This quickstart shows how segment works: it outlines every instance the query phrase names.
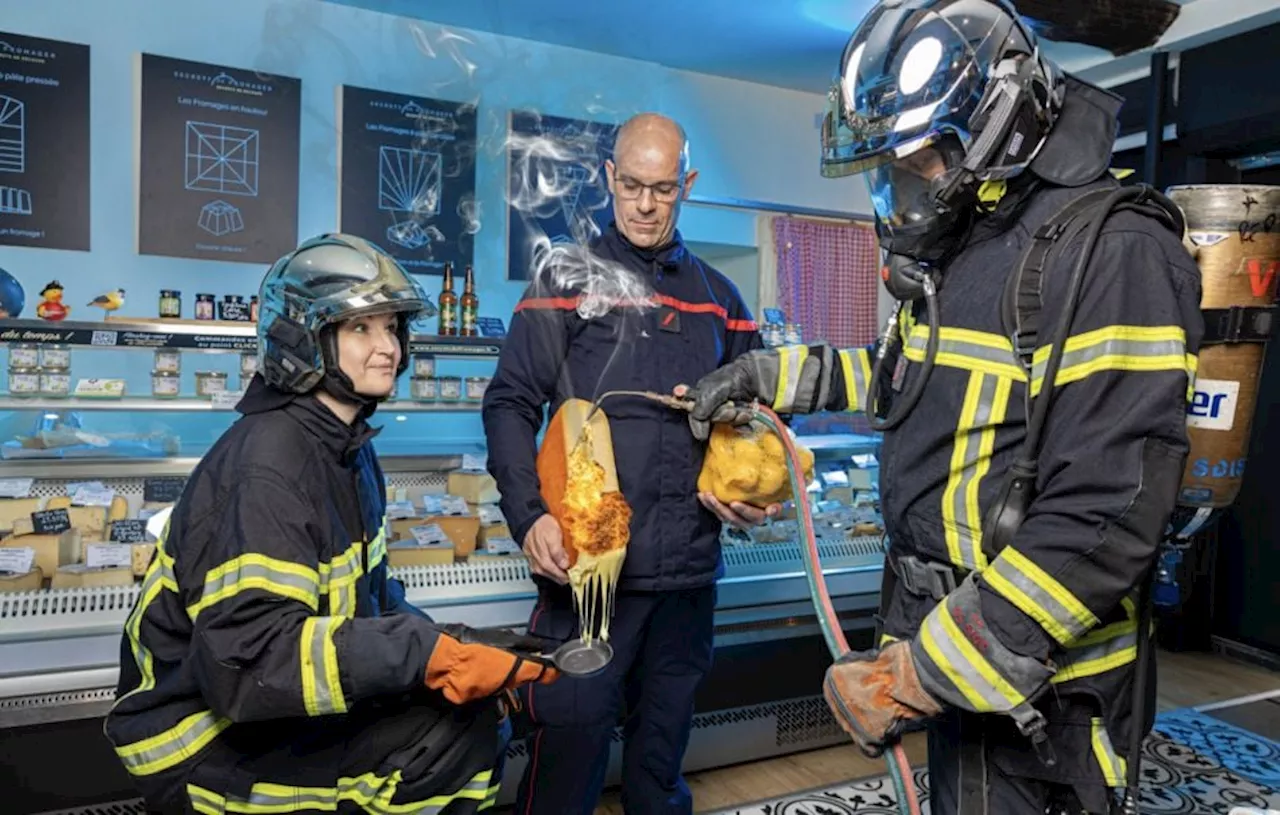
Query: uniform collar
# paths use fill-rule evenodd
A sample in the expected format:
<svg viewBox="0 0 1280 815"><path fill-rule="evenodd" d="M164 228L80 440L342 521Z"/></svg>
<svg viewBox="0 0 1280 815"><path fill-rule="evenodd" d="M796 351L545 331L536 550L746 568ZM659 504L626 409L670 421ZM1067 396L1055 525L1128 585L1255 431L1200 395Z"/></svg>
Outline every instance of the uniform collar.
<svg viewBox="0 0 1280 815"><path fill-rule="evenodd" d="M678 229L673 232L672 239L662 246L649 249L640 248L629 241L617 228L614 220L596 242L597 250L617 260L622 261L629 257L638 259L647 265L657 264L667 271L676 271L689 253Z"/></svg>
<svg viewBox="0 0 1280 815"><path fill-rule="evenodd" d="M242 414L249 415L278 410L282 411L309 432L334 458L345 466L350 464L363 446L380 432L380 428L372 428L362 416L349 426L312 394L299 395L286 393L268 385L260 374L256 374L236 408Z"/></svg>

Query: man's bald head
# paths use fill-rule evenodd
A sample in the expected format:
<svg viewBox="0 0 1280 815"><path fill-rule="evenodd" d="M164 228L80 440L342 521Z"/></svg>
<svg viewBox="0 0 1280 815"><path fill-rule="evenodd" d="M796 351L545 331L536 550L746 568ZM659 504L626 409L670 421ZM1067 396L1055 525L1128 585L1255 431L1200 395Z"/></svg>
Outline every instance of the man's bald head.
<svg viewBox="0 0 1280 815"><path fill-rule="evenodd" d="M672 119L659 113L645 112L631 117L619 129L616 137L614 154L619 157L630 150L641 149L655 149L670 154L677 155L681 173L688 169L689 160L687 136L682 126Z"/></svg>
<svg viewBox="0 0 1280 815"><path fill-rule="evenodd" d="M687 138L684 130L676 121L657 113L641 113L630 118L619 129L615 140L614 158L606 164L609 187L614 199L615 221L620 232L634 244L643 248L652 248L666 244L674 234L679 212L679 203L691 190L698 171L690 169Z"/></svg>

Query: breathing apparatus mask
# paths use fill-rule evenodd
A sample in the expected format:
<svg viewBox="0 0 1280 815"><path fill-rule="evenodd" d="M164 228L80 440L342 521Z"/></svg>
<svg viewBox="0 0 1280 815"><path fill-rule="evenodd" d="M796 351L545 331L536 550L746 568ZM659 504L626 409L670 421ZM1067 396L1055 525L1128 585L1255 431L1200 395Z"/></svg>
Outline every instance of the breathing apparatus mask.
<svg viewBox="0 0 1280 815"><path fill-rule="evenodd" d="M397 314L397 339L402 353L395 373L398 378L407 369L409 326L416 318L432 316L436 310L423 290L389 254L370 242L349 234L326 234L308 240L273 265L261 283L258 334L261 374L268 385L286 393L305 394L319 387L345 403L357 405L365 416L386 398L361 394L339 366L337 329L342 322L359 317L389 313Z"/></svg>
<svg viewBox="0 0 1280 815"><path fill-rule="evenodd" d="M869 419L876 430L888 430L900 424L918 401L936 358L938 314L936 295L946 263L963 247L976 212L981 184L1013 178L1026 169L1044 143L1062 107L1065 87L1060 71L1040 55L1034 34L1025 27L1006 0L881 0L846 44L828 99L829 108L822 127L821 173L829 179L865 174L884 258L882 282L900 305L925 298L931 328L923 370L887 417L879 418L877 385L889 345L897 339L898 308L894 311L881 336L871 385Z"/></svg>

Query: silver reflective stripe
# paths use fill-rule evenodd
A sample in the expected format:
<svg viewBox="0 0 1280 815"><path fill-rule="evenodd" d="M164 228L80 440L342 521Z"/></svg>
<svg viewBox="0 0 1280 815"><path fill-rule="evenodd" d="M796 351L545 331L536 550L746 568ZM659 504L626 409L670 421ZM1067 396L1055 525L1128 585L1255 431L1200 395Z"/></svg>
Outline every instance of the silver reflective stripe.
<svg viewBox="0 0 1280 815"><path fill-rule="evenodd" d="M951 465L952 474L944 491L943 518L949 553L953 563L969 570L975 570L985 567L985 557L981 551L981 518L970 510L976 499L979 464L983 456L984 436L995 434L991 427L999 393L1004 390L1004 399L1008 398L1008 386L1001 388L1001 379L995 376L975 372L972 376L957 430ZM976 402L971 401L975 388ZM1001 419L1005 406L1000 405Z"/></svg>
<svg viewBox="0 0 1280 815"><path fill-rule="evenodd" d="M1062 586L1014 549L1008 548L984 573L984 579L1016 607L1032 617L1060 644L1073 642L1097 625L1098 619ZM1048 587L1055 586L1056 592L1070 598L1075 603L1069 604L1061 600Z"/></svg>
<svg viewBox="0 0 1280 815"><path fill-rule="evenodd" d="M1058 375L1063 376L1069 369L1095 362L1105 357L1129 357L1134 358L1177 357L1180 367L1185 367L1185 341L1180 339L1138 339L1113 336L1091 342L1079 348L1071 348L1072 340L1068 340L1068 350L1064 351ZM1037 384L1043 377L1048 365L1047 350L1036 353L1037 360L1032 364L1032 380Z"/></svg>
<svg viewBox="0 0 1280 815"><path fill-rule="evenodd" d="M375 537L373 541L369 542L367 559L368 563L368 570L372 571L382 562L386 555L386 522L384 521L383 526Z"/></svg>
<svg viewBox="0 0 1280 815"><path fill-rule="evenodd" d="M361 560L360 556L362 544L357 542L327 564L320 564L320 595L329 599L327 614L350 618L355 615L355 593L352 587L362 574Z"/></svg>
<svg viewBox="0 0 1280 815"><path fill-rule="evenodd" d="M217 718L212 712L206 711L186 717L174 727L156 736L131 745L120 746L116 751L122 762L133 775L150 775L171 767L196 754L230 724L230 720Z"/></svg>
<svg viewBox="0 0 1280 815"><path fill-rule="evenodd" d="M1021 379L1025 379L1011 345L1007 347L994 347L996 342L1004 343L1008 341L991 334L991 344L976 341L977 331L973 339L965 338L969 332L961 330L948 330L945 326L941 332L938 343L938 356L947 355L985 362L995 366L1008 366L1008 370L1000 372ZM926 351L930 330L928 326L918 326L911 335L907 347L917 361L921 359Z"/></svg>
<svg viewBox="0 0 1280 815"><path fill-rule="evenodd" d="M842 366L846 375L848 390L847 397L849 401L847 410L870 410L866 400L869 388L869 355L867 351L861 349L839 350L842 361Z"/></svg>
<svg viewBox="0 0 1280 815"><path fill-rule="evenodd" d="M1120 623L1116 625L1125 633L1120 633L1099 642L1066 649L1059 654L1060 668L1051 681L1056 684L1100 673L1126 664L1134 659L1138 642L1137 627L1135 623ZM1101 634L1107 630L1102 629L1096 634ZM1094 635L1090 635L1085 639L1091 639Z"/></svg>
<svg viewBox="0 0 1280 815"><path fill-rule="evenodd" d="M923 624L926 651L936 648L940 657L931 660L953 686L980 712L1005 711L1012 706L970 663L953 641L942 620L942 614L930 612Z"/></svg>
<svg viewBox="0 0 1280 815"><path fill-rule="evenodd" d="M347 708L337 664L336 650L332 637L333 633L346 619L339 617L309 617L304 623L302 631L302 677L304 704L309 715L315 716L346 712Z"/></svg>
<svg viewBox="0 0 1280 815"><path fill-rule="evenodd" d="M789 412L795 403L803 369L804 363L807 359L807 347L799 346L790 346L778 349L780 361L780 374L782 378L779 382L773 406L774 410L780 412Z"/></svg>
<svg viewBox="0 0 1280 815"><path fill-rule="evenodd" d="M200 600L187 609L192 620L204 609L245 589L257 589L270 592L305 603L314 611L318 606L319 578L317 572L305 566L278 560L257 554L245 554L214 568L207 573Z"/></svg>

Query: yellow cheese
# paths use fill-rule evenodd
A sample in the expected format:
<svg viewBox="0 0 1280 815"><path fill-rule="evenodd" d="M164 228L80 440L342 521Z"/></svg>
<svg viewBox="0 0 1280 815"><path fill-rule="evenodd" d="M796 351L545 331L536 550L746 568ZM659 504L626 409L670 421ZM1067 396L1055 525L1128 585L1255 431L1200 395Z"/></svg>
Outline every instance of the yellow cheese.
<svg viewBox="0 0 1280 815"><path fill-rule="evenodd" d="M15 536L29 535L34 534L34 525L30 516L14 518L11 534Z"/></svg>
<svg viewBox="0 0 1280 815"><path fill-rule="evenodd" d="M34 568L33 570L21 575L0 573L0 593L14 593L38 590L42 588L43 580L43 575L40 569Z"/></svg>
<svg viewBox="0 0 1280 815"><path fill-rule="evenodd" d="M70 509L72 505L70 496L56 496L49 499L45 507L46 510L66 509Z"/></svg>
<svg viewBox="0 0 1280 815"><path fill-rule="evenodd" d="M59 549L60 535L26 535L21 537L4 539L0 543L0 547L9 548L21 548L28 547L33 549L35 554L34 562L36 567L46 575L53 575L60 564Z"/></svg>
<svg viewBox="0 0 1280 815"><path fill-rule="evenodd" d="M133 585L135 579L131 568L124 567L101 569L90 569L86 564L74 564L58 568L52 579L51 589L62 589Z"/></svg>
<svg viewBox="0 0 1280 815"><path fill-rule="evenodd" d="M108 524L112 522L127 519L128 515L128 503L126 499L116 494L112 499L108 509L106 521Z"/></svg>
<svg viewBox="0 0 1280 815"><path fill-rule="evenodd" d="M479 530L478 539L480 544L487 544L491 539L498 538L512 538L511 530L507 524L503 523L486 526L481 526Z"/></svg>
<svg viewBox="0 0 1280 815"><path fill-rule="evenodd" d="M132 545L131 559L132 572L135 577L143 577L146 571L149 566L155 551L156 545L151 543L136 543Z"/></svg>
<svg viewBox="0 0 1280 815"><path fill-rule="evenodd" d="M99 506L72 506L67 511L72 527L80 531L84 538L96 541L106 537L108 508Z"/></svg>
<svg viewBox="0 0 1280 815"><path fill-rule="evenodd" d="M412 528L434 524L438 526L451 541L459 557L466 556L475 550L477 538L480 528L479 519L474 516L456 516L434 515L423 518L392 519L391 523L392 527L392 540L406 540L414 543Z"/></svg>
<svg viewBox="0 0 1280 815"><path fill-rule="evenodd" d="M14 524L17 519L23 519L29 522L31 513L40 511L40 498L23 498L9 499L0 499L0 530L9 530L14 528Z"/></svg>
<svg viewBox="0 0 1280 815"><path fill-rule="evenodd" d="M428 546L419 546L412 542L402 542L388 544L387 550L389 563L392 568L402 568L416 566L451 564L454 562L454 548L449 544L435 544Z"/></svg>
<svg viewBox="0 0 1280 815"><path fill-rule="evenodd" d="M449 473L447 485L448 494L462 497L468 504L488 504L497 503L501 498L494 478L486 472L480 472L456 470Z"/></svg>

